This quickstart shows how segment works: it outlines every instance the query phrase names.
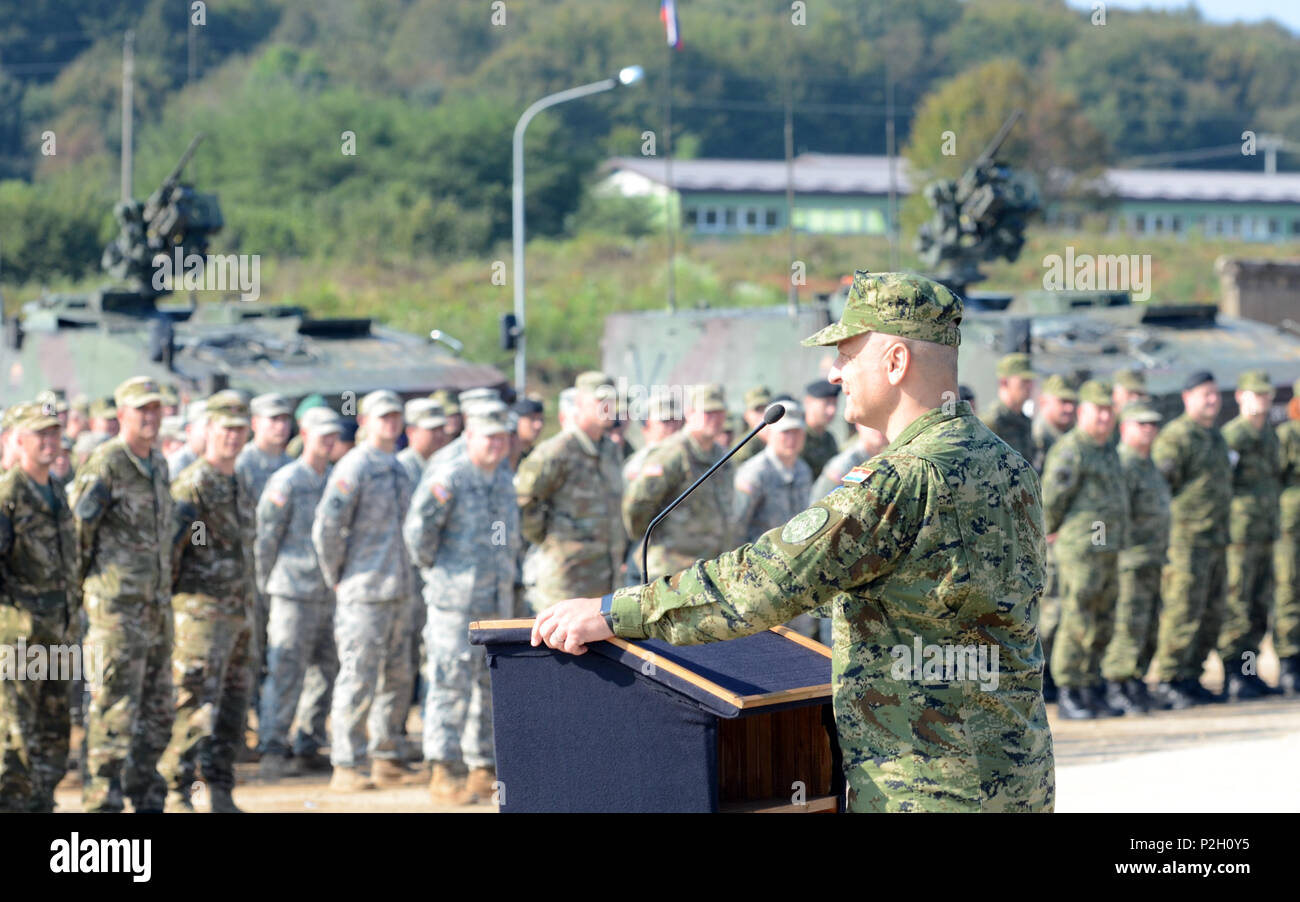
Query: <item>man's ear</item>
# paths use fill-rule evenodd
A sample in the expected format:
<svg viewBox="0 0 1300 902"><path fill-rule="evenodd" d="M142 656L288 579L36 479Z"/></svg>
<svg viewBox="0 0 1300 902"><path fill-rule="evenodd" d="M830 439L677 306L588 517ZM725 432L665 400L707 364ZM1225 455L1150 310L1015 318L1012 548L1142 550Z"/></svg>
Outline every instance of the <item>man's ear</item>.
<svg viewBox="0 0 1300 902"><path fill-rule="evenodd" d="M891 386L899 386L912 364L910 349L905 342L897 340L888 347L885 357L886 374Z"/></svg>

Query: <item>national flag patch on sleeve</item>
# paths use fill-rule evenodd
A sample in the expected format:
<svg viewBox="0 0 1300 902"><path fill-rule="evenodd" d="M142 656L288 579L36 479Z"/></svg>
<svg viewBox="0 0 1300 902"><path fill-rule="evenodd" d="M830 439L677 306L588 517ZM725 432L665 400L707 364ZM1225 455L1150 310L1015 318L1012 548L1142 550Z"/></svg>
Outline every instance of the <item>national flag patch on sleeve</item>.
<svg viewBox="0 0 1300 902"><path fill-rule="evenodd" d="M350 493L353 487L351 483L341 476L335 480L335 486L339 492L345 495Z"/></svg>
<svg viewBox="0 0 1300 902"><path fill-rule="evenodd" d="M873 470L862 466L857 466L844 475L841 481L845 484L859 484L863 482L872 474Z"/></svg>
<svg viewBox="0 0 1300 902"><path fill-rule="evenodd" d="M431 493L440 504L446 504L452 497L451 492L442 485L434 481L431 486Z"/></svg>
<svg viewBox="0 0 1300 902"><path fill-rule="evenodd" d="M658 477L663 475L663 468L661 464L654 463L645 465L639 474L639 478Z"/></svg>
<svg viewBox="0 0 1300 902"><path fill-rule="evenodd" d="M753 488L749 482L739 481L735 483L735 489L747 494L752 494Z"/></svg>
<svg viewBox="0 0 1300 902"><path fill-rule="evenodd" d="M287 498L282 492L275 490L270 490L266 493L268 498L276 507L281 507L285 506L287 502Z"/></svg>

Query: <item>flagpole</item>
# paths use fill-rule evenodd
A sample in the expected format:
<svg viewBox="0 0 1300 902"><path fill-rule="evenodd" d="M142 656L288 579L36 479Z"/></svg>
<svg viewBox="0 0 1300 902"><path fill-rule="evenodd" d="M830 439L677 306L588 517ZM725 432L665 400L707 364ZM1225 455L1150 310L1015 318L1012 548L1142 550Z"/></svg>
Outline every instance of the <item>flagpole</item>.
<svg viewBox="0 0 1300 902"><path fill-rule="evenodd" d="M673 59L675 48L669 44L667 52L666 84L667 88L665 130L665 179L667 190L665 213L667 236L667 294L669 311L676 312L675 274L675 225L672 166L672 111L673 89Z"/></svg>

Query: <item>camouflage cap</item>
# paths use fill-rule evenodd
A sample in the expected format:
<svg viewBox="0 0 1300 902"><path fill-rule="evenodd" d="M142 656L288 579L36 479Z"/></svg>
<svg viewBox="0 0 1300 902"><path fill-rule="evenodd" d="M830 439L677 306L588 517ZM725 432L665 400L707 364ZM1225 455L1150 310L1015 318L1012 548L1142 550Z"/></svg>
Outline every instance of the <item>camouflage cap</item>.
<svg viewBox="0 0 1300 902"><path fill-rule="evenodd" d="M872 331L956 347L960 344L960 325L963 307L961 299L946 287L921 275L899 272L875 273L857 270L839 322L823 329L801 342L805 346L827 346L857 335Z"/></svg>
<svg viewBox="0 0 1300 902"><path fill-rule="evenodd" d="M490 402L482 402L475 405L465 414L465 426L467 430L483 435L492 435L513 432L508 421L510 413L504 403L498 402L499 406L492 406Z"/></svg>
<svg viewBox="0 0 1300 902"><path fill-rule="evenodd" d="M1098 380L1088 380L1079 388L1078 397L1080 401L1100 406L1112 406L1113 402L1111 389L1108 384Z"/></svg>
<svg viewBox="0 0 1300 902"><path fill-rule="evenodd" d="M595 397L613 397L616 392L612 379L604 372L592 370L581 373L575 380L574 387L580 394Z"/></svg>
<svg viewBox="0 0 1300 902"><path fill-rule="evenodd" d="M167 406L178 407L180 403L180 396L175 386L169 383L160 383L160 393L162 397L162 405Z"/></svg>
<svg viewBox="0 0 1300 902"><path fill-rule="evenodd" d="M691 395L691 408L705 413L726 410L725 392L723 386L716 384L700 384L694 386Z"/></svg>
<svg viewBox="0 0 1300 902"><path fill-rule="evenodd" d="M113 398L99 398L92 401L89 406L88 414L90 418L107 419L117 419L117 406Z"/></svg>
<svg viewBox="0 0 1300 902"><path fill-rule="evenodd" d="M246 426L250 425L248 405L238 392L231 390L223 390L207 398L206 413L207 420L213 425L220 427L233 427Z"/></svg>
<svg viewBox="0 0 1300 902"><path fill-rule="evenodd" d="M765 386L757 386L751 388L744 394L743 401L745 410L751 410L757 408L765 408L772 403L772 398L770 390Z"/></svg>
<svg viewBox="0 0 1300 902"><path fill-rule="evenodd" d="M159 436L164 439L169 439L183 441L185 437L184 432L185 419L180 416L164 416L161 420L159 430Z"/></svg>
<svg viewBox="0 0 1300 902"><path fill-rule="evenodd" d="M455 396L450 390L444 389L439 389L427 396L432 400L441 402L445 416L459 415L461 412L460 406Z"/></svg>
<svg viewBox="0 0 1300 902"><path fill-rule="evenodd" d="M803 415L803 409L795 402L781 402L785 409L785 413L780 420L766 428L774 432L781 432L807 428Z"/></svg>
<svg viewBox="0 0 1300 902"><path fill-rule="evenodd" d="M1068 401L1078 401L1079 397L1078 392L1065 377L1059 374L1052 374L1045 379L1040 394L1053 396Z"/></svg>
<svg viewBox="0 0 1300 902"><path fill-rule="evenodd" d="M20 431L37 432L50 427L56 427L60 425L59 421L50 408L38 401L29 401L17 404L6 410L4 418L6 424L5 428Z"/></svg>
<svg viewBox="0 0 1300 902"><path fill-rule="evenodd" d="M500 394L497 390L487 387L478 387L460 392L457 398L462 408L469 404L479 401L486 400L492 401L501 400Z"/></svg>
<svg viewBox="0 0 1300 902"><path fill-rule="evenodd" d="M395 392L388 390L376 390L363 397L359 407L359 415L368 417L373 416L379 417L392 413L401 413L403 409L401 399Z"/></svg>
<svg viewBox="0 0 1300 902"><path fill-rule="evenodd" d="M208 402L207 399L191 401L187 406L185 412L185 419L187 424L199 422L206 418L207 406Z"/></svg>
<svg viewBox="0 0 1300 902"><path fill-rule="evenodd" d="M1035 378L1038 374L1033 370L1031 356L1026 353L1011 353L1002 357L996 365L996 375L1000 378L1016 377Z"/></svg>
<svg viewBox="0 0 1300 902"><path fill-rule="evenodd" d="M1146 386L1145 375L1142 370L1130 369L1117 372L1114 378L1115 384L1131 392L1146 392Z"/></svg>
<svg viewBox="0 0 1300 902"><path fill-rule="evenodd" d="M302 431L316 434L339 433L343 431L343 421L339 414L327 406L323 405L310 408L304 412L301 422Z"/></svg>
<svg viewBox="0 0 1300 902"><path fill-rule="evenodd" d="M681 400L680 395L670 392L652 393L650 400L647 402L645 419L662 422L679 420L683 419Z"/></svg>
<svg viewBox="0 0 1300 902"><path fill-rule="evenodd" d="M48 389L42 391L36 395L35 400L43 406L48 405L48 409L54 411L56 414L65 412L69 410L69 405L66 399L65 392L61 389Z"/></svg>
<svg viewBox="0 0 1300 902"><path fill-rule="evenodd" d="M1162 417L1153 405L1146 401L1129 401L1120 412L1120 422L1136 421L1142 423L1161 423Z"/></svg>
<svg viewBox="0 0 1300 902"><path fill-rule="evenodd" d="M84 417L88 417L90 400L88 396L84 394L77 394L70 400L70 409L78 413Z"/></svg>
<svg viewBox="0 0 1300 902"><path fill-rule="evenodd" d="M138 408L154 402L162 403L161 387L157 381L148 377L133 377L120 384L115 391L113 397L117 407L127 407Z"/></svg>
<svg viewBox="0 0 1300 902"><path fill-rule="evenodd" d="M481 399L473 401L463 408L465 418L476 415L503 416L508 410L508 406L499 399Z"/></svg>
<svg viewBox="0 0 1300 902"><path fill-rule="evenodd" d="M1268 373L1262 370L1249 370L1240 374L1236 385L1237 390L1258 393L1268 393L1274 390Z"/></svg>
<svg viewBox="0 0 1300 902"><path fill-rule="evenodd" d="M292 414L294 408L289 398L279 393L272 392L262 394L253 398L249 405L250 411L253 415L261 417L272 417Z"/></svg>
<svg viewBox="0 0 1300 902"><path fill-rule="evenodd" d="M447 421L440 403L427 398L418 398L407 402L404 412L404 417L409 424L421 429L437 429L445 425Z"/></svg>

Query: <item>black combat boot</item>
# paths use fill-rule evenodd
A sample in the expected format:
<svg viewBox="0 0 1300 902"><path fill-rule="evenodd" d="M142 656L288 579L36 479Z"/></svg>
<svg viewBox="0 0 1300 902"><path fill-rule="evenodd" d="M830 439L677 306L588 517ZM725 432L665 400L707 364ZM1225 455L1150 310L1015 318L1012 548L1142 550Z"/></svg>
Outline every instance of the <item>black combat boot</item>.
<svg viewBox="0 0 1300 902"><path fill-rule="evenodd" d="M1180 681L1160 682L1151 693L1151 697L1154 703L1162 709L1169 710L1183 710L1191 707L1197 703L1184 689L1184 684Z"/></svg>
<svg viewBox="0 0 1300 902"><path fill-rule="evenodd" d="M1264 695L1254 683L1247 677L1239 673L1229 672L1225 677L1225 697L1228 702L1241 702L1260 698Z"/></svg>
<svg viewBox="0 0 1300 902"><path fill-rule="evenodd" d="M1246 680L1254 686L1260 692L1261 696L1267 697L1284 694L1281 688L1271 686L1267 683L1257 674L1246 675Z"/></svg>
<svg viewBox="0 0 1300 902"><path fill-rule="evenodd" d="M1120 681L1106 681L1102 692L1096 695L1100 703L1099 716L1118 716L1122 715L1144 713L1127 694L1124 683Z"/></svg>
<svg viewBox="0 0 1300 902"><path fill-rule="evenodd" d="M1280 672L1279 687L1287 697L1300 696L1300 656L1293 656L1280 661Z"/></svg>
<svg viewBox="0 0 1300 902"><path fill-rule="evenodd" d="M1203 686L1198 678L1190 678L1180 682L1183 692L1191 698L1194 704L1211 704L1224 702L1226 698L1222 695L1213 692Z"/></svg>
<svg viewBox="0 0 1300 902"><path fill-rule="evenodd" d="M1124 682L1124 692L1142 714L1149 713L1155 706L1151 698L1146 685L1141 679L1132 678Z"/></svg>
<svg viewBox="0 0 1300 902"><path fill-rule="evenodd" d="M1097 716L1085 693L1090 694L1086 688L1068 687L1061 686L1058 690L1058 715L1064 719L1093 719Z"/></svg>

